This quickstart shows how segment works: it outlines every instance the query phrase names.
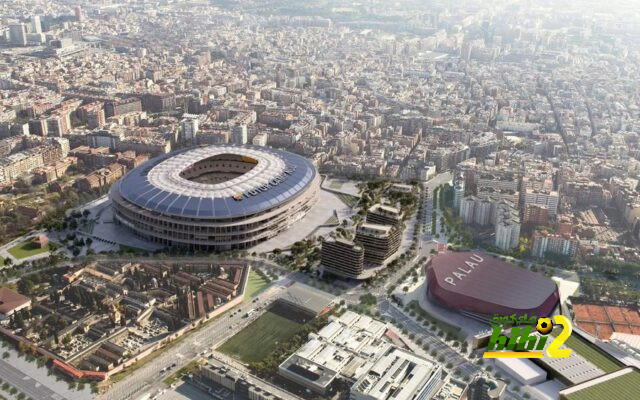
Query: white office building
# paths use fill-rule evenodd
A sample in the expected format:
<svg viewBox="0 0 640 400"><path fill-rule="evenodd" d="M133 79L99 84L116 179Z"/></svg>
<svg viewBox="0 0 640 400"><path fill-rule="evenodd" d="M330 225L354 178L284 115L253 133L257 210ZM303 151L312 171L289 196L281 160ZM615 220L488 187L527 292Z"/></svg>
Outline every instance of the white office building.
<svg viewBox="0 0 640 400"><path fill-rule="evenodd" d="M231 143L239 145L243 145L247 143L248 141L248 135L247 126L245 125L236 125L232 127L231 138Z"/></svg>
<svg viewBox="0 0 640 400"><path fill-rule="evenodd" d="M199 130L199 116L192 114L184 114L182 119L180 123L180 128L183 141L191 141L196 139L197 134Z"/></svg>
<svg viewBox="0 0 640 400"><path fill-rule="evenodd" d="M19 23L21 24L13 24L9 26L10 42L12 45L19 46L27 46L27 32L25 24Z"/></svg>
<svg viewBox="0 0 640 400"><path fill-rule="evenodd" d="M31 32L39 34L42 33L42 28L40 18L39 16L35 15L36 16L31 16L30 20L31 24Z"/></svg>
<svg viewBox="0 0 640 400"><path fill-rule="evenodd" d="M525 198L524 202L525 206L532 204L538 205L542 205L547 207L549 216L556 216L559 200L559 193L556 191L539 190L527 189L525 193Z"/></svg>
<svg viewBox="0 0 640 400"><path fill-rule="evenodd" d="M256 146L266 146L268 141L268 134L264 132L262 132L255 135L252 140L252 144Z"/></svg>
<svg viewBox="0 0 640 400"><path fill-rule="evenodd" d="M464 178L459 176L454 185L454 192L453 207L455 214L459 214L463 198L464 198L465 189Z"/></svg>
<svg viewBox="0 0 640 400"><path fill-rule="evenodd" d="M397 348L391 348L370 367L355 383L351 389L350 400L383 400L387 399L402 400L430 400L435 393L441 380L442 367L405 350Z"/></svg>

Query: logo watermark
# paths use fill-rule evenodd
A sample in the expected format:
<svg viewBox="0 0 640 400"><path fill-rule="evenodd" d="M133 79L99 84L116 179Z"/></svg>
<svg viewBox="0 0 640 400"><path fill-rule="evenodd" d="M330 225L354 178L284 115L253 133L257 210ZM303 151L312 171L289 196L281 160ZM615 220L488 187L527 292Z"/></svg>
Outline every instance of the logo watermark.
<svg viewBox="0 0 640 400"><path fill-rule="evenodd" d="M490 322L493 327L493 331L483 358L541 358L545 357L558 358L565 358L570 356L572 349L559 349L572 333L572 325L570 320L562 315L556 315L551 318L523 317L516 318L515 315L504 317L494 315ZM549 335L555 326L562 326L562 330L547 347L543 354ZM511 337L502 335L503 326L507 323L524 325L511 327ZM534 326L540 337L533 332Z"/></svg>

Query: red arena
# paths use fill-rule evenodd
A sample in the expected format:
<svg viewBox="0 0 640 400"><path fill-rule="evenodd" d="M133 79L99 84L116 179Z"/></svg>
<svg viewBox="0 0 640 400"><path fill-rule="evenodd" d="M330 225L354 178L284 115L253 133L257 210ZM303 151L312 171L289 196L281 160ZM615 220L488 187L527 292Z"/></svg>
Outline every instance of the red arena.
<svg viewBox="0 0 640 400"><path fill-rule="evenodd" d="M445 307L488 321L487 317L496 314L503 316L517 315L548 316L558 303L559 297L555 283L546 277L512 265L488 254L477 252L447 252L431 258L427 265L427 288L428 298Z"/></svg>

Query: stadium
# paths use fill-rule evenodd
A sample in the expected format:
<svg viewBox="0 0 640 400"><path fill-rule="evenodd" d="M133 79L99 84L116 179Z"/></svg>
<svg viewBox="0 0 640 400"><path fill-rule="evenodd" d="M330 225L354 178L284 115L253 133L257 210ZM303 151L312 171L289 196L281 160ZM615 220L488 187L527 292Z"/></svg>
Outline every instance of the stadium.
<svg viewBox="0 0 640 400"><path fill-rule="evenodd" d="M270 238L287 229L306 214L316 201L319 190L319 175L310 161L300 156L287 152L268 148L247 146L215 145L178 151L155 158L132 170L113 186L110 192L113 208L114 222L126 227L139 236L167 247L187 248L191 250L218 251L245 249Z"/></svg>
<svg viewBox="0 0 640 400"><path fill-rule="evenodd" d="M427 295L430 300L440 305L487 323L493 314L504 316L516 315L549 316L560 299L555 283L546 277L512 265L488 254L471 252L448 252L432 257L427 265Z"/></svg>

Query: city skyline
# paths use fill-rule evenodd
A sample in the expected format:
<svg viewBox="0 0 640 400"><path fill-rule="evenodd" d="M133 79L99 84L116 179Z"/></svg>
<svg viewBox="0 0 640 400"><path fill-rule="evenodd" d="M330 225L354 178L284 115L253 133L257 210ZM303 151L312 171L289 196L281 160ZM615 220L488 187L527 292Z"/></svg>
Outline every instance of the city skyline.
<svg viewBox="0 0 640 400"><path fill-rule="evenodd" d="M460 1L310 0L299 2L276 0L5 0L0 7L0 398L46 400L350 399L523 400L640 399L640 16L635 1L468 0ZM557 316L573 328L563 357L482 358L491 337L508 337L523 322ZM558 326L540 334L561 335Z"/></svg>

